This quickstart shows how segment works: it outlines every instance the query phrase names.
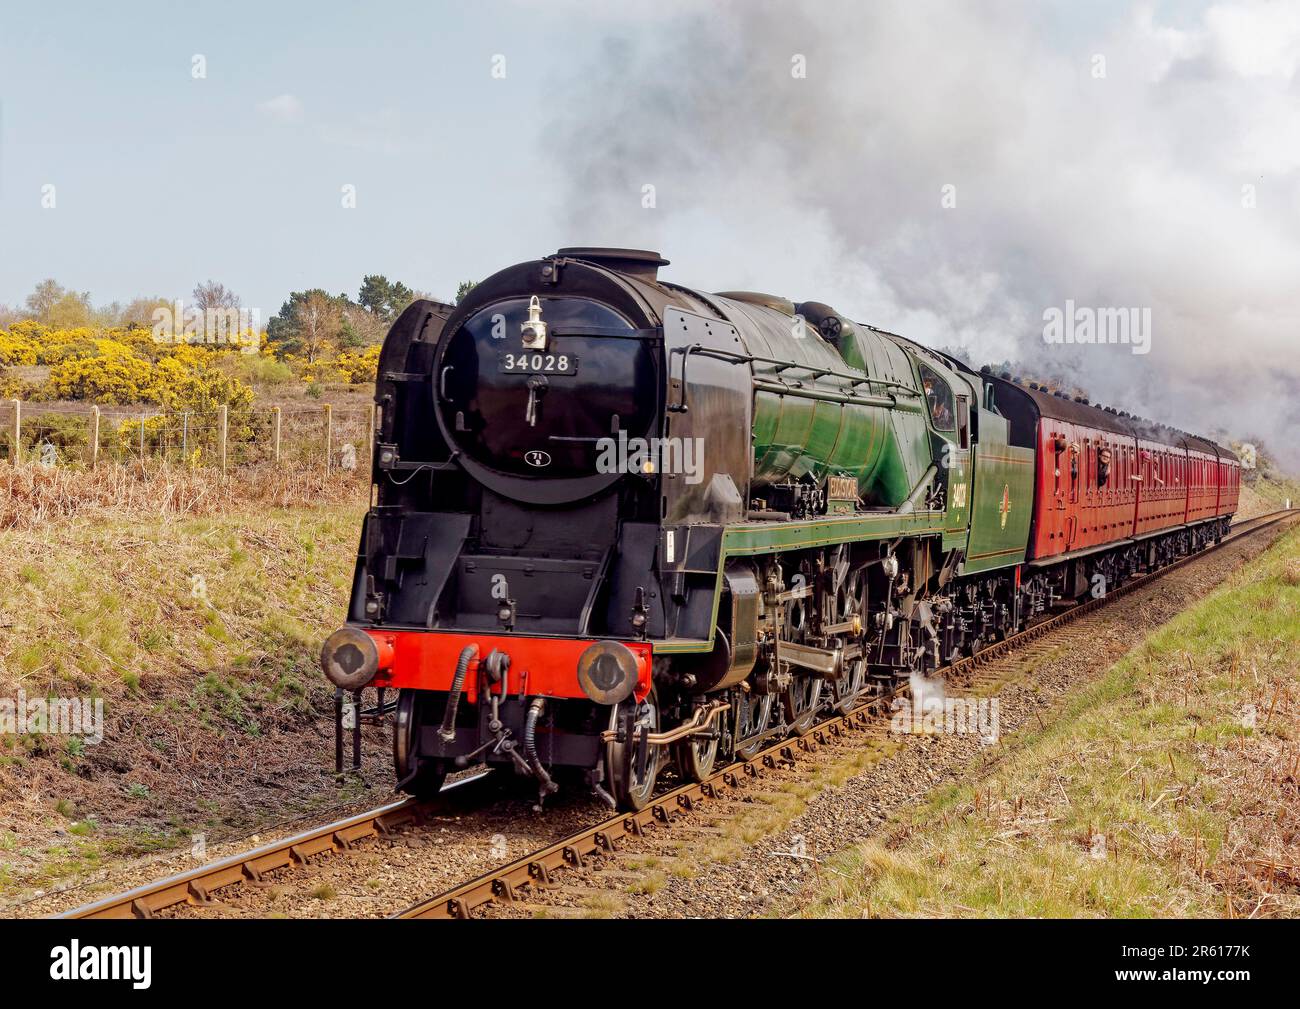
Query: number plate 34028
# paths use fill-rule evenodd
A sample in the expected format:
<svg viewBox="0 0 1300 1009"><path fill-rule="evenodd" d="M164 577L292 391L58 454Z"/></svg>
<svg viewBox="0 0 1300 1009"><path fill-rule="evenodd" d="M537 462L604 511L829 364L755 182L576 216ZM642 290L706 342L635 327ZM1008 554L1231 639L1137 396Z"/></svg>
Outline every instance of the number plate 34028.
<svg viewBox="0 0 1300 1009"><path fill-rule="evenodd" d="M572 375L577 374L578 360L575 355L549 352L525 352L516 353L504 352L499 354L499 370L506 373Z"/></svg>

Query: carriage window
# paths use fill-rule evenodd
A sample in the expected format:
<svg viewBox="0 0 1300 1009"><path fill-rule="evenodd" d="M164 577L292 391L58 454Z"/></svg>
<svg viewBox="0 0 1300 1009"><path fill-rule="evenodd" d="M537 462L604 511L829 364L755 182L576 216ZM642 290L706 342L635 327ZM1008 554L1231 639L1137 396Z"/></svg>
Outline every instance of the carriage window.
<svg viewBox="0 0 1300 1009"><path fill-rule="evenodd" d="M970 445L970 420L968 399L964 396L958 396L956 400L956 412L959 447L963 449L968 449Z"/></svg>
<svg viewBox="0 0 1300 1009"><path fill-rule="evenodd" d="M955 418L953 395L946 382L932 369L921 363L920 372L928 408L934 428L939 431L954 431L954 416Z"/></svg>

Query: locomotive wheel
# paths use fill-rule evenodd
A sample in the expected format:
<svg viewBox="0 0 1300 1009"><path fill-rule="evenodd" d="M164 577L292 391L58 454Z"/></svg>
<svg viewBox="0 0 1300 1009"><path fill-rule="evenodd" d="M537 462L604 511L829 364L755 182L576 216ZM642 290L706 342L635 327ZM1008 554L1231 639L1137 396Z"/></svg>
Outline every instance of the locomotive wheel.
<svg viewBox="0 0 1300 1009"><path fill-rule="evenodd" d="M757 695L750 692L742 692L738 708L736 738L738 743L742 744L746 740L763 732L769 727L773 708L773 694ZM737 756L741 759L750 759L762 743L756 742L748 745L738 745L736 749Z"/></svg>
<svg viewBox="0 0 1300 1009"><path fill-rule="evenodd" d="M441 788L447 773L447 761L421 757L418 751L421 726L432 718L429 694L424 691L401 689L397 701L393 740L394 769L399 789L418 798L427 798L436 794Z"/></svg>
<svg viewBox="0 0 1300 1009"><path fill-rule="evenodd" d="M858 658L850 661L843 677L834 682L834 686L836 695L835 708L842 712L847 711L867 687L868 677L867 663L864 659Z"/></svg>
<svg viewBox="0 0 1300 1009"><path fill-rule="evenodd" d="M649 803L664 757L664 746L649 746L644 774L638 775L637 747L629 739L622 742L615 740L605 745L606 777L620 810L637 811ZM620 728L628 711L635 710L635 725L647 732L658 732L660 728L659 710L653 689L644 702L637 703L633 696L611 708L609 728L616 731Z"/></svg>
<svg viewBox="0 0 1300 1009"><path fill-rule="evenodd" d="M863 615L864 623L866 618L865 582L860 570L855 570L848 575L841 590L841 597L839 619L844 620L850 619L855 613Z"/></svg>
<svg viewBox="0 0 1300 1009"><path fill-rule="evenodd" d="M698 782L704 780L712 771L715 764L719 747L719 738L716 733L710 737L706 736L687 737L674 745L674 758L681 776L685 779Z"/></svg>
<svg viewBox="0 0 1300 1009"><path fill-rule="evenodd" d="M790 724L792 734L802 735L809 731L819 712L823 681L819 678L810 676L795 676L789 690L782 696L787 720Z"/></svg>

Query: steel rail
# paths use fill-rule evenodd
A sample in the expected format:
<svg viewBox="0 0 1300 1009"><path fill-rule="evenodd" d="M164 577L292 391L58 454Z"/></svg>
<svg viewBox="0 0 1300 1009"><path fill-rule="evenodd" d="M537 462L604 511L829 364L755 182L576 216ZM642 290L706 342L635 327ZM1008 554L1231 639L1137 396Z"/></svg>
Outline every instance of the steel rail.
<svg viewBox="0 0 1300 1009"><path fill-rule="evenodd" d="M696 810L697 805L736 789L743 780L752 779L784 762L792 764L813 752L830 737L865 728L874 714L908 688L904 685L896 691L874 697L847 712L822 720L800 737L788 737L756 754L749 760L738 761L696 783L687 783L655 797L640 811L618 814L457 886L424 898L390 917L401 919L469 919L476 909L489 905L508 905L522 900L521 889L542 892L553 884L553 874L566 868L582 868L591 856L612 854L620 840L644 835L647 828L658 825L668 826ZM959 678L1121 597L1147 585L1191 561L1207 556L1222 546L1281 521L1297 512L1283 510L1235 523L1222 541L1129 581L1099 597L1044 620L936 671L936 675Z"/></svg>
<svg viewBox="0 0 1300 1009"><path fill-rule="evenodd" d="M68 919L106 919L150 918L158 911L181 903L205 907L211 903L211 894L221 888L244 882L262 883L264 874L277 869L304 864L310 858L321 853L348 851L360 839L390 834L403 825L420 821L445 797L488 777L491 772L484 772L445 784L438 796L425 801L409 797L302 832L281 840L135 888L129 891L78 907L56 917Z"/></svg>

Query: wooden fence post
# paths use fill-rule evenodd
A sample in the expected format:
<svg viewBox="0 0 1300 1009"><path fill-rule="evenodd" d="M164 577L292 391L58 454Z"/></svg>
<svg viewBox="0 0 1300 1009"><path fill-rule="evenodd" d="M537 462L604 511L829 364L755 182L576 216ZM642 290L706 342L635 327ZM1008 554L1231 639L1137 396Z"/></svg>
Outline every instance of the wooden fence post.
<svg viewBox="0 0 1300 1009"><path fill-rule="evenodd" d="M96 468L100 445L100 409L96 404L91 407L90 424L90 465L92 469Z"/></svg>
<svg viewBox="0 0 1300 1009"><path fill-rule="evenodd" d="M332 444L332 405L328 403L324 405L324 424L325 430L324 434L325 464L326 473L329 473L331 466Z"/></svg>
<svg viewBox="0 0 1300 1009"><path fill-rule="evenodd" d="M228 408L228 406L222 404L219 408L218 451L222 475L226 475L227 463Z"/></svg>
<svg viewBox="0 0 1300 1009"><path fill-rule="evenodd" d="M21 402L17 399L13 399L12 403L14 414L12 438L11 462L16 466L21 460Z"/></svg>
<svg viewBox="0 0 1300 1009"><path fill-rule="evenodd" d="M282 412L280 406L272 406L273 434L273 456L274 462L278 464L281 459L281 434Z"/></svg>

